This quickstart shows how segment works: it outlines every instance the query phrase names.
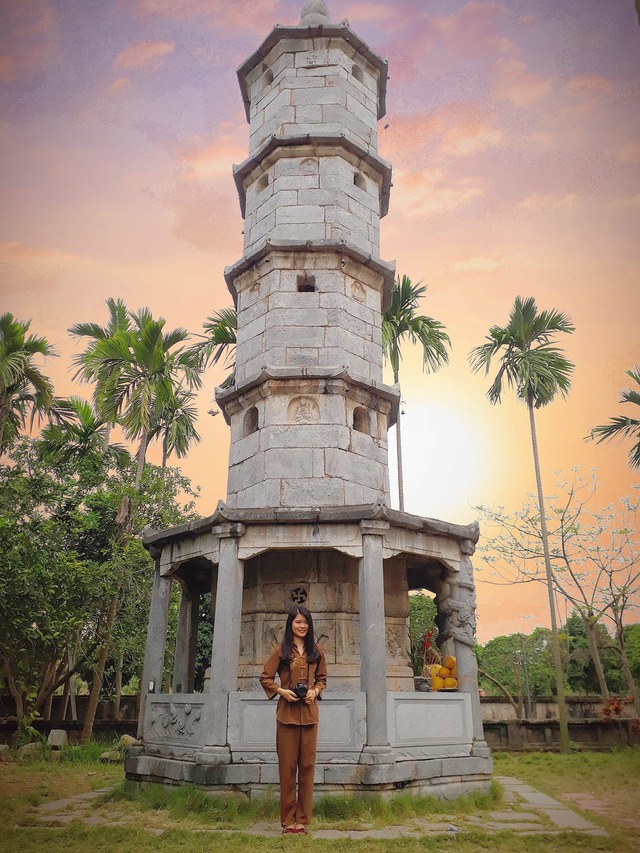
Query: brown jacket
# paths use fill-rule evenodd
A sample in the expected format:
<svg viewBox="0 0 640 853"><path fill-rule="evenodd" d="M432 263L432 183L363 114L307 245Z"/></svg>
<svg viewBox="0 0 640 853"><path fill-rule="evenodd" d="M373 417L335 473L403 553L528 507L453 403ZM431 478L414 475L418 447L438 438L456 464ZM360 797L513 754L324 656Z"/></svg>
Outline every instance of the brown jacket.
<svg viewBox="0 0 640 853"><path fill-rule="evenodd" d="M281 645L276 645L273 650L263 669L260 682L270 700L275 696L278 685L274 679L276 674L280 677L280 688L291 689L298 683L304 680L311 687L319 691L317 699L321 699L321 694L326 685L327 675L325 656L322 648L318 647L320 658L316 663L309 663L295 649L291 663L281 660ZM309 706L302 700L290 703L284 697L280 697L275 718L281 723L292 725L309 725L318 723L319 718L317 702L313 701Z"/></svg>

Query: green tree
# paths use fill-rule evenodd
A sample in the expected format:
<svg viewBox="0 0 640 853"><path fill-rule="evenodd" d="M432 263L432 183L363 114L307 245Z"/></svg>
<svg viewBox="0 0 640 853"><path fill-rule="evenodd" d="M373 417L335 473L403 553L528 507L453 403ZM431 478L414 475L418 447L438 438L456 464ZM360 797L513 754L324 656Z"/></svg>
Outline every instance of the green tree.
<svg viewBox="0 0 640 853"><path fill-rule="evenodd" d="M105 539L82 508L91 490L97 488L94 469L87 480L83 466L54 469L40 458L34 441L23 439L12 451L7 465L0 466L0 650L4 674L16 707L19 732L37 715L52 692L72 675L71 659L88 658L98 642L101 628L98 620L91 631L87 627L87 617L99 604L104 590L102 573L97 571L96 556ZM80 529L84 530L85 546L91 542L91 556L79 547ZM85 515L84 524L78 513Z"/></svg>
<svg viewBox="0 0 640 853"><path fill-rule="evenodd" d="M131 462L130 453L123 444L109 442L109 426L101 420L89 402L79 397L73 396L67 400L58 402L58 409L66 415L59 423L49 425L42 430L37 446L38 452L41 457L55 463L69 464L84 461L87 466L93 466L97 473L101 472L105 465L109 467L126 468Z"/></svg>
<svg viewBox="0 0 640 853"><path fill-rule="evenodd" d="M562 333L571 334L575 329L568 316L555 310L539 312L534 298L516 297L507 325L491 327L485 343L472 350L469 357L472 370L476 372L483 370L488 375L494 357L499 357L500 366L488 393L488 398L493 405L501 402L504 381L515 389L517 397L525 403L528 409L540 518L552 636L552 646L560 720L560 743L562 752L570 752L568 717L564 695L563 674L555 609L553 575L550 557L534 411L552 402L558 393L565 397L570 390L573 365L555 344L555 336Z"/></svg>
<svg viewBox="0 0 640 853"><path fill-rule="evenodd" d="M572 607L583 621L593 666L603 698L610 697L605 671L614 672L608 660L606 668L601 660L612 641L602 623L612 618L619 590L633 590L640 586L640 542L637 523L638 501L627 496L601 510L591 506L599 489L595 473L585 482L576 469L572 477L558 482L558 493L547 499L548 518L547 523L548 544L554 588ZM531 494L520 509L512 513L480 507L475 507L484 517L488 533L480 552L489 571L478 575L480 581L505 584L537 582L546 584L546 569L538 502ZM624 604L625 610L634 603L632 599Z"/></svg>
<svg viewBox="0 0 640 853"><path fill-rule="evenodd" d="M398 275L393 287L391 303L382 318L382 343L384 356L391 366L395 385L399 383L399 373L402 356L402 345L407 340L422 347L423 369L427 372L435 372L448 363L449 357L448 349L451 345L450 339L443 324L431 317L417 314L419 302L427 290L427 285L413 284L409 276L403 275L401 279ZM399 412L396 429L399 505L400 510L404 511L404 492L401 427Z"/></svg>
<svg viewBox="0 0 640 853"><path fill-rule="evenodd" d="M28 333L31 324L31 320L23 321L18 320L10 313L5 313L0 318L0 454L6 452L18 438L21 430L25 428L28 415L35 416L50 411L54 401L54 392L52 382L41 371L36 362L37 356L50 357L56 355L54 349L45 337L39 337Z"/></svg>
<svg viewBox="0 0 640 853"><path fill-rule="evenodd" d="M168 398L164 400L149 435L150 440L160 438L162 445L162 459L161 468L166 468L168 459L174 452L179 459L186 457L191 445L200 442L200 436L195 427L197 419L197 409L193 403L195 396L193 392L180 387L172 390Z"/></svg>
<svg viewBox="0 0 640 853"><path fill-rule="evenodd" d="M588 437L600 443L616 439L631 438L634 442L629 452L629 465L633 468L640 468L640 418L633 418L626 416L617 416L610 419L608 424L596 426L591 431ZM640 407L640 365L633 370L625 371L627 375L637 384L639 388L631 388L622 391L620 395L620 403L630 403Z"/></svg>
<svg viewBox="0 0 640 853"><path fill-rule="evenodd" d="M74 377L94 384L93 400L96 411L105 424L104 437L105 451L109 444L111 428L115 425L117 419L114 415L111 398L114 392L113 386L117 380L117 367L98 353L98 342L112 340L118 335L131 331L131 322L130 315L123 300L108 298L106 302L109 314L108 324L103 327L96 323L90 322L74 324L68 331L74 338L89 338L86 349L74 357L73 364L76 369Z"/></svg>
<svg viewBox="0 0 640 853"><path fill-rule="evenodd" d="M435 621L437 610L434 598L423 593L417 593L409 596L409 633L411 662L415 676L422 676L427 647L435 649L436 639L438 635L438 631Z"/></svg>
<svg viewBox="0 0 640 853"><path fill-rule="evenodd" d="M523 718L525 685L524 668L526 663L528 673L529 687L532 696L544 697L552 695L552 687L554 683L554 673L550 645L550 631L539 626L529 637L519 633L508 635L503 635L493 638L483 647L476 647L479 669L480 685L488 695L505 695L512 705L518 718Z"/></svg>
<svg viewBox="0 0 640 853"><path fill-rule="evenodd" d="M229 374L221 384L222 388L231 388L235 383L235 356L237 341L237 311L233 308L224 308L215 312L205 320L203 327L204 331L203 340L193 345L193 350L198 357L203 370L211 364L215 365L222 361Z"/></svg>

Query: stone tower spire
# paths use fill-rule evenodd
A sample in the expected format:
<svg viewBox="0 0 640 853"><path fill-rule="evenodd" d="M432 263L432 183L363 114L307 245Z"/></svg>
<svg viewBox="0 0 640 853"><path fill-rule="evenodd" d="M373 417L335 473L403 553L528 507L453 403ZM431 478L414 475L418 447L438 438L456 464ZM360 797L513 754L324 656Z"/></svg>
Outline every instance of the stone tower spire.
<svg viewBox="0 0 640 853"><path fill-rule="evenodd" d="M345 23L332 24L323 0L310 0L303 8L299 27L275 27L260 47L237 71L250 127L249 158L233 170L245 222L243 258L224 272L237 308L236 386L216 395L232 431L227 506L241 508L300 508L353 506L388 501L387 430L397 416L398 390L382 384L381 314L388 302L396 267L379 258L380 218L387 213L392 169L377 153L377 122L385 113L387 66Z"/></svg>
<svg viewBox="0 0 640 853"><path fill-rule="evenodd" d="M330 18L328 9L324 0L308 0L302 8L300 26L312 26L330 24Z"/></svg>

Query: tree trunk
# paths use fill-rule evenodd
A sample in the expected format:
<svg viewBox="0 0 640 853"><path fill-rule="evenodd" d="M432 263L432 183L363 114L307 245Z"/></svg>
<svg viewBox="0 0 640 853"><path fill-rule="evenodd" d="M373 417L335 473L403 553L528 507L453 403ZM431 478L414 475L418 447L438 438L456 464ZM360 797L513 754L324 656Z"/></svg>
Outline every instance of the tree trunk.
<svg viewBox="0 0 640 853"><path fill-rule="evenodd" d="M621 613L614 612L616 636L616 642L620 657L621 665L627 684L627 688L635 711L636 717L640 718L640 702L637 693L638 693L631 669L626 651Z"/></svg>
<svg viewBox="0 0 640 853"><path fill-rule="evenodd" d="M594 666L599 685L600 692L603 699L609 700L609 692L599 652L597 637L597 621L591 616L585 616L584 620L588 638L590 653Z"/></svg>
<svg viewBox="0 0 640 853"><path fill-rule="evenodd" d="M146 432L143 432L138 452L138 464L135 482L136 490L140 487L142 480L146 458L147 441L148 441Z"/></svg>
<svg viewBox="0 0 640 853"><path fill-rule="evenodd" d="M513 697L507 687L480 667L478 667L478 674L486 678L498 687L509 701L514 710L517 719L521 720L521 713Z"/></svg>
<svg viewBox="0 0 640 853"><path fill-rule="evenodd" d="M118 592L116 588L109 605L104 636L93 678L91 691L80 739L81 745L89 742L92 736L93 729L104 673L110 643L111 633L117 610Z"/></svg>
<svg viewBox="0 0 640 853"><path fill-rule="evenodd" d="M121 709L122 683L122 673L124 652L120 650L118 653L116 660L115 681L115 691L113 705L113 712L114 720L119 721L121 718Z"/></svg>
<svg viewBox="0 0 640 853"><path fill-rule="evenodd" d="M404 489L403 470L402 451L401 428L401 416L402 404L400 403L396 425L396 440L397 462L398 496L399 511L404 511ZM399 380L397 371L394 371L394 383L398 384Z"/></svg>
<svg viewBox="0 0 640 853"><path fill-rule="evenodd" d="M16 711L17 725L17 730L16 734L20 733L23 724L24 716L24 704L22 691L17 686L11 667L11 662L9 657L3 650L0 654L7 685L10 694L14 701Z"/></svg>
<svg viewBox="0 0 640 853"><path fill-rule="evenodd" d="M103 445L103 454L107 453L109 449L110 440L110 436L113 425L112 423L107 423L105 426L105 431Z"/></svg>
<svg viewBox="0 0 640 853"><path fill-rule="evenodd" d="M560 731L560 752L569 753L571 749L568 728L568 715L565 698L562 663L558 633L554 595L553 572L550 558L547 526L538 451L533 403L529 400L528 405L533 455L539 506L542 541L544 556L551 627L551 640L556 686L556 696L558 704Z"/></svg>
<svg viewBox="0 0 640 853"><path fill-rule="evenodd" d="M517 708L518 706L517 715L518 719L524 719L524 697L522 685L521 667L521 663L518 657L514 655L513 663L514 665L514 673L516 682L517 694Z"/></svg>

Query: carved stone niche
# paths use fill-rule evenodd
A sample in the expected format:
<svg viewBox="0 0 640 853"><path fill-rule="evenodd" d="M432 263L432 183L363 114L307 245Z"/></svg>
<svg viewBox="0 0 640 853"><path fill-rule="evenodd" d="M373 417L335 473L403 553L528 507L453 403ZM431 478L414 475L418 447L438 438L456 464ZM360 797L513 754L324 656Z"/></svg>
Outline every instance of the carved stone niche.
<svg viewBox="0 0 640 853"><path fill-rule="evenodd" d="M305 395L294 397L289 403L287 411L287 418L289 423L297 423L302 424L317 423L320 419L320 412L318 403L316 398Z"/></svg>

